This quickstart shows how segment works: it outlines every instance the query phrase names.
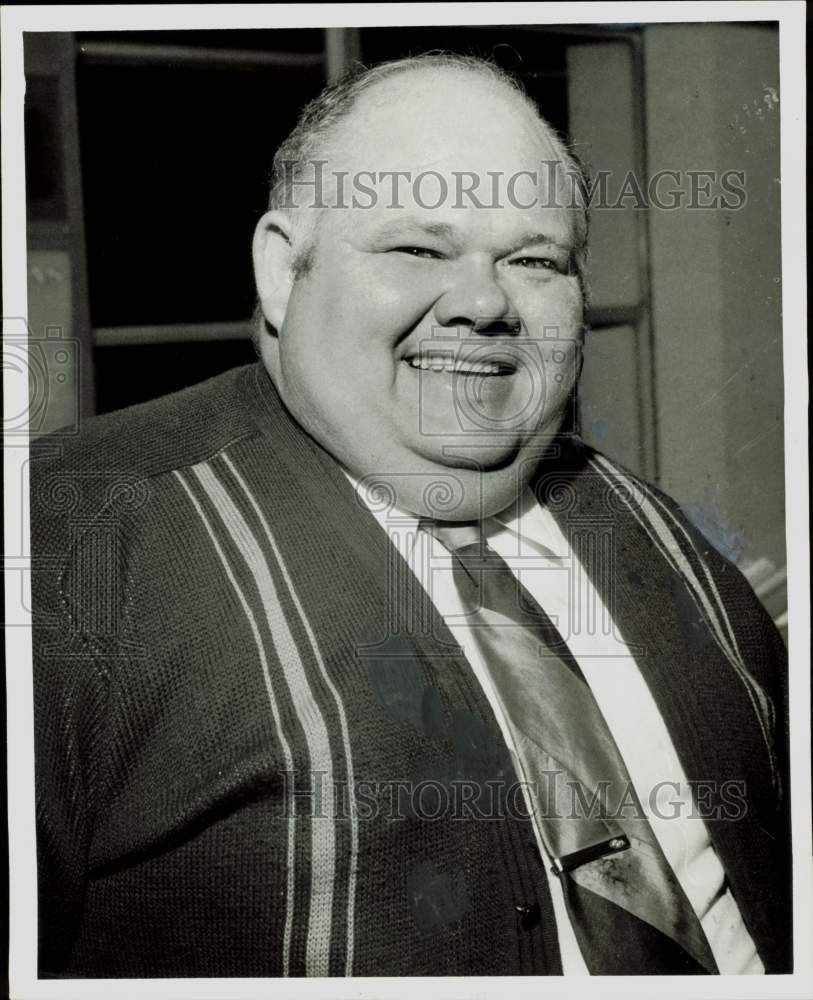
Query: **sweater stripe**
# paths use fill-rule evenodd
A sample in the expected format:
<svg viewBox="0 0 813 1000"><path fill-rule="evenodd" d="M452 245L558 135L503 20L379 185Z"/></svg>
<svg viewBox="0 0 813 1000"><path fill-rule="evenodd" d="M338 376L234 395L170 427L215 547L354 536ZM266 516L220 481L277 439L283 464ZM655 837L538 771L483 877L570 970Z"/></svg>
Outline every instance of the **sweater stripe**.
<svg viewBox="0 0 813 1000"><path fill-rule="evenodd" d="M657 510L648 490L638 481L628 476L602 456L596 455L589 461L608 483L614 485L601 467L612 473L639 501L639 511L631 506L631 511L669 561L672 567L684 580L699 609L703 612L717 642L742 682L756 716L767 751L774 783L778 777L768 729L773 715L769 700L759 684L753 680L742 659L738 647L732 648L725 633L730 631L730 623L723 608L724 624L712 605L712 599L721 608L719 594L713 584L711 598L692 568L676 537ZM679 525L692 552L704 570L704 575L708 578L707 568L683 527Z"/></svg>
<svg viewBox="0 0 813 1000"><path fill-rule="evenodd" d="M716 586L706 564L701 555L697 553L685 529L674 515L663 503L659 498L653 495L652 499L654 504L659 508L665 518L672 522L673 531L679 531L684 537L687 547L694 553L706 579L708 587L717 607L720 620L725 627L731 652L744 667L741 653L729 618Z"/></svg>
<svg viewBox="0 0 813 1000"><path fill-rule="evenodd" d="M313 655L323 679L332 696L337 709L346 766L347 788L351 790L356 787L347 714L340 694L327 670L315 633L305 612L278 544L260 507L245 481L227 454L223 454L222 458L247 498L261 525L267 541L272 550L290 596L306 633ZM359 836L358 817L351 804L350 813L350 828L351 854L349 866L346 912L347 932L344 976L352 976L354 949L354 929Z"/></svg>
<svg viewBox="0 0 813 1000"><path fill-rule="evenodd" d="M729 641L730 659L738 666L738 670L746 687L750 687L759 703L768 731L774 726L775 714L772 702L765 694L762 688L752 677L745 664L727 612L705 561L693 545L684 527L658 497L653 494L652 499L684 537L687 545L695 555L706 579L707 587L718 609L718 620L725 628ZM763 727L763 734L770 748L770 741Z"/></svg>
<svg viewBox="0 0 813 1000"><path fill-rule="evenodd" d="M293 774L293 756L282 726L273 689L268 662L256 619L248 601L239 584L226 556L206 515L182 473L175 471L175 475L183 487L201 519L224 568L225 573L239 600L249 624L262 668L265 686L277 734L284 758L287 771ZM290 959L293 919L295 868L295 812L289 803L288 812L286 853L287 861L286 896L286 910L283 939L282 969L286 978L290 973Z"/></svg>
<svg viewBox="0 0 813 1000"><path fill-rule="evenodd" d="M302 657L288 623L263 548L208 462L192 467L252 575L259 593L280 664L286 677L293 702L305 735L312 772L324 776L324 788L329 809L335 813L335 791L332 753L327 725L312 690ZM327 976L329 972L333 901L336 867L336 833L334 817L325 822L320 817L311 822L311 869L310 906L305 955L305 976Z"/></svg>
<svg viewBox="0 0 813 1000"><path fill-rule="evenodd" d="M716 641L731 663L735 664L735 654L711 605L708 595L704 590L678 540L648 498L642 484L633 480L600 456L596 456L597 461L590 459L594 466L604 465L635 497L638 502L638 509L631 510L638 521L648 532L660 550L670 562L672 569L682 577L691 590L696 602L700 602L706 618L714 633ZM639 511L645 516L648 524L639 516ZM601 472L607 482L613 485L611 480Z"/></svg>

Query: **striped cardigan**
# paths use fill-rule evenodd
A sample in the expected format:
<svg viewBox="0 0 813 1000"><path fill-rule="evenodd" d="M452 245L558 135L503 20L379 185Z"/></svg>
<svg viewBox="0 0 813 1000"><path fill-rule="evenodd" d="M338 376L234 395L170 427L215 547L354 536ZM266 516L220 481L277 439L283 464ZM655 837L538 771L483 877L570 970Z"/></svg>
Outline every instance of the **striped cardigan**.
<svg viewBox="0 0 813 1000"><path fill-rule="evenodd" d="M32 521L40 939L39 974L59 977L473 975L558 974L561 968L551 901L529 820L517 804L515 772L488 702L444 625L338 467L288 416L263 368L256 363L159 401L93 420L75 442L51 436L32 448ZM769 972L790 969L789 839L783 645L741 576L692 529L671 501L575 440L564 443L559 461L543 465L536 485L586 566L644 672L689 778L702 784L708 829L746 923ZM722 782L741 781L748 808L733 815Z"/></svg>

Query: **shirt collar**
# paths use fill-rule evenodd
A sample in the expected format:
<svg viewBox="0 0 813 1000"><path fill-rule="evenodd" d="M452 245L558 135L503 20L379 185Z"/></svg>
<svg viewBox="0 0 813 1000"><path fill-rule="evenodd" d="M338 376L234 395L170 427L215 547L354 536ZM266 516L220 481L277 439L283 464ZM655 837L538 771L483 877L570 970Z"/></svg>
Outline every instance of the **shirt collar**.
<svg viewBox="0 0 813 1000"><path fill-rule="evenodd" d="M565 558L569 553L569 547L566 539L549 508L540 503L532 487L526 484L515 501L502 511L493 516L493 520L520 539L540 547L556 558Z"/></svg>

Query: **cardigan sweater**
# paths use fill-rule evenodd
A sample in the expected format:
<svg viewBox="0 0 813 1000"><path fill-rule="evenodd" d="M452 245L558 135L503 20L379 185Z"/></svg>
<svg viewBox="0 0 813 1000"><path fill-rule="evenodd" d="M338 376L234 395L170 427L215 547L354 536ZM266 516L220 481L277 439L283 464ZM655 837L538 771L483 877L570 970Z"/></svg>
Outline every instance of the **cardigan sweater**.
<svg viewBox="0 0 813 1000"><path fill-rule="evenodd" d="M32 445L31 481L40 977L479 975L561 974L551 898L510 757L487 699L439 615L335 462L288 414L260 362L162 399L92 420L75 441L53 436ZM534 488L557 518L632 650L670 732L740 911L768 972L790 972L790 846L785 655L782 640L741 575L694 530L672 501L572 437L539 467Z"/></svg>

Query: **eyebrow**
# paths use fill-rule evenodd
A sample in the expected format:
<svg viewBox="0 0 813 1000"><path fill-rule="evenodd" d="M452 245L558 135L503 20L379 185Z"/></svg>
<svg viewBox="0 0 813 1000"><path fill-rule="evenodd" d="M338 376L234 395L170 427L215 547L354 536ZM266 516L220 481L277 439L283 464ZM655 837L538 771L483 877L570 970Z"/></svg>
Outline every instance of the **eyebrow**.
<svg viewBox="0 0 813 1000"><path fill-rule="evenodd" d="M385 223L375 233L375 240L383 240L416 232L442 239L458 244L462 242L458 228L448 223L431 223L416 217L407 217ZM567 252L572 252L575 248L571 237L564 241L541 231L530 231L523 234L506 253L514 253L528 246L542 244L559 248Z"/></svg>
<svg viewBox="0 0 813 1000"><path fill-rule="evenodd" d="M569 251L573 249L573 241L569 238L563 241L546 233L534 231L526 233L514 244L509 252L513 253L527 246L543 244L563 249Z"/></svg>
<svg viewBox="0 0 813 1000"><path fill-rule="evenodd" d="M456 239L456 227L446 223L430 223L414 217L408 217L390 221L381 226L375 233L376 238L386 238L400 235L407 232L420 232L434 237L451 240L453 243Z"/></svg>

